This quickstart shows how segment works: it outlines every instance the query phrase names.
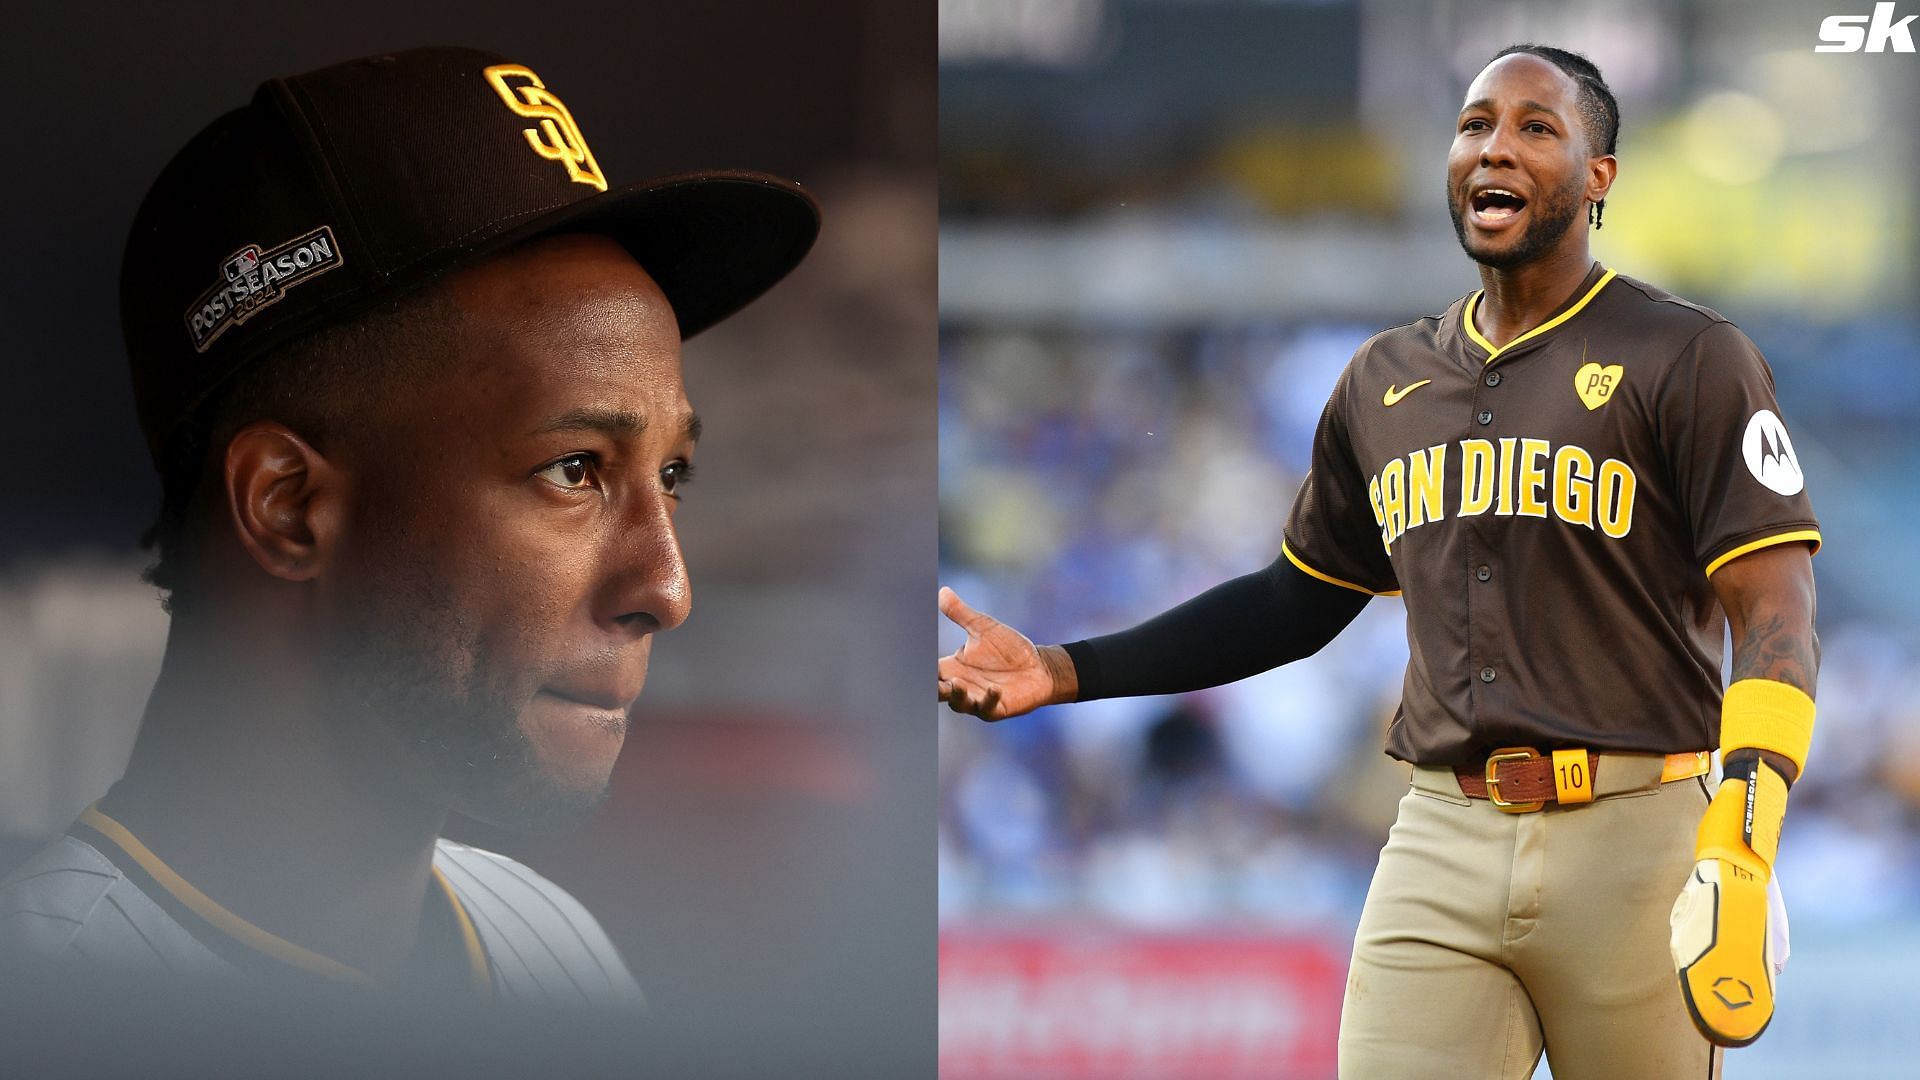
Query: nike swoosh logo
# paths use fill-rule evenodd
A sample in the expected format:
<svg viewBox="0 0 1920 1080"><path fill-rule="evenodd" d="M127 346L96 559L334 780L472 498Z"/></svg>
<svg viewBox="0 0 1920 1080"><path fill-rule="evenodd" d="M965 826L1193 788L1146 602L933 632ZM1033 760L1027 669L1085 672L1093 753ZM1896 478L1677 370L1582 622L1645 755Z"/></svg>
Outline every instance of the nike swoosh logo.
<svg viewBox="0 0 1920 1080"><path fill-rule="evenodd" d="M1389 407L1393 406L1415 390L1430 383L1432 379L1427 379L1411 384L1404 389L1397 389L1391 384L1383 396L1383 405Z"/></svg>

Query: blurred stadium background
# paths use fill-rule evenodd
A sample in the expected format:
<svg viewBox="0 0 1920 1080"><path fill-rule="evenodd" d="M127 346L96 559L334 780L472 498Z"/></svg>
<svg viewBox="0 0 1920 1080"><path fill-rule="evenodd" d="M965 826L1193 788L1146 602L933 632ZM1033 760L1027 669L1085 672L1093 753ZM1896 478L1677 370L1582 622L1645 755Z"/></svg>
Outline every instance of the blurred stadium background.
<svg viewBox="0 0 1920 1080"><path fill-rule="evenodd" d="M1453 235L1439 194L1452 120L1468 80L1499 46L1532 39L1584 51L1598 62L1624 105L1620 176L1593 246L1603 263L1715 307L1746 329L1770 358L1828 541L1817 561L1824 656L1813 767L1796 790L1779 868L1795 937L1775 1023L1757 1047L1729 1055L1728 1078L1914 1075L1904 1029L1917 1004L1909 981L1880 977L1920 963L1920 590L1909 518L1920 492L1920 230L1916 230L1920 61L1911 55L1816 55L1820 17L1872 4L1649 0L1520 3L1242 0L941 0L941 576L972 603L1045 642L1118 629L1274 558L1324 398L1354 347L1376 330L1436 311L1479 284ZM1407 655L1400 602L1382 598L1318 658L1210 693L1059 708L993 727L946 715L940 726L941 1056L944 1076L1329 1077L1350 935L1407 770L1380 751ZM963 638L943 624L943 653Z"/></svg>
<svg viewBox="0 0 1920 1080"><path fill-rule="evenodd" d="M474 44L527 62L563 94L614 183L702 167L760 168L800 179L823 203L826 225L811 260L764 301L688 346L686 380L707 425L698 482L679 521L699 599L689 623L661 640L608 807L586 831L548 838L509 837L459 823L455 836L514 854L577 894L607 927L650 997L663 1059L697 1064L700 1075L767 1075L796 1068L850 1075L927 1075L934 1067L933 731L900 718L921 715L934 632L924 616L934 546L935 14L932 5L853 0L795 6L744 0L639 7L609 2L392 4L351 2L249 11L213 3L118 7L10 6L3 22L23 49L10 76L60 114L0 179L8 278L0 484L0 874L58 830L121 773L167 631L135 541L159 508L158 487L135 424L115 308L119 252L136 203L165 160L207 120L244 102L262 78L428 42Z"/></svg>

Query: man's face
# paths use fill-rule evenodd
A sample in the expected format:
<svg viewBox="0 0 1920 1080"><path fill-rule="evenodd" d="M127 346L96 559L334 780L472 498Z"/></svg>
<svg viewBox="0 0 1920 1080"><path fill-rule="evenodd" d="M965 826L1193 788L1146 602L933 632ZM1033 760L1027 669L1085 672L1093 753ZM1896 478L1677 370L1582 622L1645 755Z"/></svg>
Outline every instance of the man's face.
<svg viewBox="0 0 1920 1080"><path fill-rule="evenodd" d="M1467 254L1481 264L1503 270L1531 262L1568 237L1584 210L1592 176L1586 136L1579 120L1577 83L1549 61L1527 54L1515 54L1500 58L1483 70L1468 89L1456 126L1447 166L1447 200L1456 233Z"/></svg>
<svg viewBox="0 0 1920 1080"><path fill-rule="evenodd" d="M578 819L600 803L646 670L652 634L679 625L690 609L689 581L672 520L697 439L697 422L682 388L678 324L656 284L619 245L604 237L550 237L461 272L443 284L464 316L456 356L433 385L416 387L365 435L338 449L352 486L351 511L335 567L314 598L330 636L326 682L356 751L399 751L400 774L458 812L508 826L543 827Z"/></svg>

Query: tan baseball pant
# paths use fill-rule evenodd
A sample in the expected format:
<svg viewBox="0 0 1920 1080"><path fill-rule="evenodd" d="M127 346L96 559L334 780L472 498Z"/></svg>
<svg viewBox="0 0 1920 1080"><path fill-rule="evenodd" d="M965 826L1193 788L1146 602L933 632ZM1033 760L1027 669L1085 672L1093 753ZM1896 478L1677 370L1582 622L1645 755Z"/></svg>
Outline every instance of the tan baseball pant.
<svg viewBox="0 0 1920 1080"><path fill-rule="evenodd" d="M1339 1034L1339 1076L1350 1080L1527 1080L1545 1049L1555 1080L1718 1080L1721 1054L1692 1027L1669 956L1669 912L1694 861L1696 829L1708 802L1707 785L1699 778L1660 783L1661 756L1607 754L1594 773L1594 801L1523 814L1504 814L1487 800L1466 798L1450 769L1417 767L1374 875L1356 936Z"/></svg>

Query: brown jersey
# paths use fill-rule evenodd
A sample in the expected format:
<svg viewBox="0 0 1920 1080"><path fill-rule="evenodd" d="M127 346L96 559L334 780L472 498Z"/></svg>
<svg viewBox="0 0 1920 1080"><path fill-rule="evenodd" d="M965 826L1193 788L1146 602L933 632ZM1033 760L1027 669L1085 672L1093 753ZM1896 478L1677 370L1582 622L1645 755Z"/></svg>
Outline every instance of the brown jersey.
<svg viewBox="0 0 1920 1080"><path fill-rule="evenodd" d="M1360 348L1336 384L1316 433L1311 467L1286 525L1285 552L1296 566L1320 579L1370 593L1404 595L1411 656L1387 748L1392 756L1422 764L1460 764L1507 745L1671 753L1717 745L1724 616L1708 578L1733 557L1771 544L1820 541L1800 467L1779 414L1770 369L1749 338L1715 312L1597 266L1562 311L1496 350L1471 322L1476 293L1435 316L1379 333Z"/></svg>

